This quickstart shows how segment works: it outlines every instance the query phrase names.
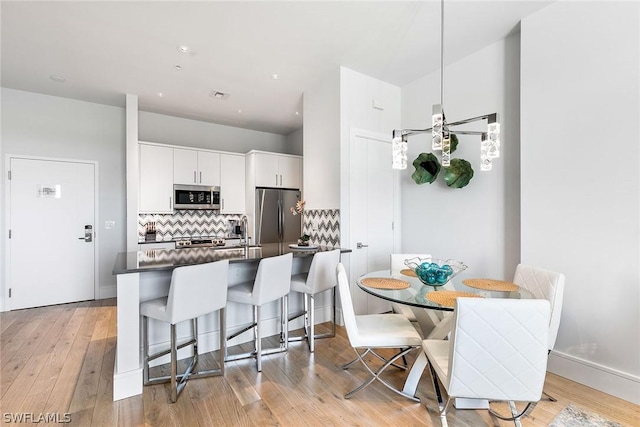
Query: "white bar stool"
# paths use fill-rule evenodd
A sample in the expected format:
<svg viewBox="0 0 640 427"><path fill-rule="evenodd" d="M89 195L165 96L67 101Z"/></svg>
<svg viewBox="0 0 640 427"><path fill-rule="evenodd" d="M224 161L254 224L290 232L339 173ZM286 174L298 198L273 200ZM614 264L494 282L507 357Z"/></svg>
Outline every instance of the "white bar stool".
<svg viewBox="0 0 640 427"><path fill-rule="evenodd" d="M226 325L225 310L227 299L228 260L190 266L178 267L173 270L168 298L164 297L140 303L140 312L143 317L143 331L142 335L144 350L144 359L143 376L145 385L171 382L171 401L175 403L178 396L185 386L188 379L224 375L224 356L226 345ZM204 371L192 372L198 362L198 340L197 317L210 313L219 311L220 331L220 348L219 369ZM169 323L171 327L170 349L149 356L148 330L149 318L155 319ZM171 355L171 376L165 376L149 378L149 362L170 353ZM189 365L183 374L177 374L177 349L193 345L193 355ZM176 324L186 320L191 320L193 327L193 336L188 342L177 345Z"/></svg>
<svg viewBox="0 0 640 427"><path fill-rule="evenodd" d="M336 273L336 268L340 260L340 249L336 249L331 251L316 253L313 258L308 273L298 274L291 277L291 291L298 292L303 294L304 307L303 311L294 314L287 320L291 321L304 315L304 336L296 337L289 338L289 342L307 340L310 352L314 352L315 348L315 339L327 338L335 336L336 315L336 288L337 282ZM319 334L315 335L315 296L320 293L330 289L332 290L332 328L330 333Z"/></svg>
<svg viewBox="0 0 640 427"><path fill-rule="evenodd" d="M249 304L253 306L253 323L246 327L228 336L229 340L253 328L254 333L254 348L252 352L234 355L225 354L225 361L242 359L256 356L257 371L262 372L262 355L288 351L287 310L288 312L287 296L290 291L292 264L292 252L283 255L262 259L258 266L255 281L241 283L228 288L227 301L243 304ZM281 319L280 342L279 347L265 350L262 349L260 326L261 308L264 304L281 299Z"/></svg>

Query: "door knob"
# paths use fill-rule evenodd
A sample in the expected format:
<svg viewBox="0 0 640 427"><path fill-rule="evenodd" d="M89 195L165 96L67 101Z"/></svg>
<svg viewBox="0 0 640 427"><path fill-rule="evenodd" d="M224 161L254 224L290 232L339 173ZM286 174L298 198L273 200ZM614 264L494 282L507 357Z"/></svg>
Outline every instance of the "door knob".
<svg viewBox="0 0 640 427"><path fill-rule="evenodd" d="M357 249L359 249L363 248L368 247L368 245L364 245L360 242L357 242Z"/></svg>

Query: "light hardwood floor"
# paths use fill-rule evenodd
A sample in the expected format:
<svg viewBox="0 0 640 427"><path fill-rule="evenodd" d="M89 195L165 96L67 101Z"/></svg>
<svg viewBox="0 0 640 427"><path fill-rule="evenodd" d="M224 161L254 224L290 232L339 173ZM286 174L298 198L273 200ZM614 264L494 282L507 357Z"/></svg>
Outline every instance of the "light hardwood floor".
<svg viewBox="0 0 640 427"><path fill-rule="evenodd" d="M429 374L424 373L419 388L420 405L408 400L375 383L346 401L342 395L356 386L368 375L358 363L345 372L341 366L355 357L343 328L338 328L338 337L316 341L316 352L310 355L305 343L292 343L288 353L266 356L263 360L263 373L257 374L252 359L228 363L226 376L190 380L176 404L170 404L167 384L145 387L143 395L116 402L112 402L112 380L115 352L116 316L114 299L108 299L0 313L0 423L7 423L6 414L70 414L72 426L246 426L261 425L305 426L351 425L439 426ZM572 402L626 426L640 426L640 407L549 373L544 390L558 398L558 402L541 401L530 416L524 419L523 426L547 426L565 405ZM450 426L505 426L513 424L492 418L486 411L458 410L452 409L448 416ZM387 377L391 383L402 385L404 372L390 369ZM215 363L206 354L202 359L202 364Z"/></svg>

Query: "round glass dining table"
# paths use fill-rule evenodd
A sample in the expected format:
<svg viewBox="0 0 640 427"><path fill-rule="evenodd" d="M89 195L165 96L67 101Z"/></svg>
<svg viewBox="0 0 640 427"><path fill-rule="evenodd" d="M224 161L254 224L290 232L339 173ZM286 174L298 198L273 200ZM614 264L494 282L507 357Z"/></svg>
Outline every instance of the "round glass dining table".
<svg viewBox="0 0 640 427"><path fill-rule="evenodd" d="M470 287L463 284L461 280L457 277L453 280L449 280L445 285L437 286L425 285L416 277L403 274L399 272L392 272L387 269L371 272L360 276L357 280L357 284L363 291L380 298L393 302L410 306L443 311L453 311L454 307L440 304L427 298L427 294L431 292L437 292L445 290L471 293L486 298L496 298L529 299L534 298L533 294L527 290L519 287L514 291L498 291L479 289ZM402 289L383 289L375 287L369 287L361 281L368 278L391 279L395 279L407 282L409 287Z"/></svg>
<svg viewBox="0 0 640 427"><path fill-rule="evenodd" d="M449 280L445 285L439 286L424 285L417 277L386 269L372 272L360 276L356 281L359 288L370 294L388 301L424 309L426 310L413 310L418 322L425 333L424 339L444 339L451 330L453 317L451 313L454 309L453 305L443 305L431 300L426 296L431 292L454 291L469 293L486 298L532 299L536 297L529 291L520 287L512 291L497 291L474 288L463 284L459 277ZM403 391L407 396L415 397L417 386L421 376L427 364L427 357L421 350L405 380ZM406 282L410 285L403 289L385 289L368 286L362 280L369 279L394 279ZM459 409L488 409L488 401L479 399L463 399L457 398L454 403L455 407ZM427 335L422 320L426 316L433 327Z"/></svg>

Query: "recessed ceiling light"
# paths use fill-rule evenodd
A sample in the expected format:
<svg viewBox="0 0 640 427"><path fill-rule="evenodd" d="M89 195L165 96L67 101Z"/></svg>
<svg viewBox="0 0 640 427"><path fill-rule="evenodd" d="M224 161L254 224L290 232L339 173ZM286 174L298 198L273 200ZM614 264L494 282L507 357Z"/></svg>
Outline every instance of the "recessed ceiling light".
<svg viewBox="0 0 640 427"><path fill-rule="evenodd" d="M271 77L273 80L277 80L279 79L279 75L277 74L272 74Z"/></svg>
<svg viewBox="0 0 640 427"><path fill-rule="evenodd" d="M63 83L67 81L66 80L64 77L57 75L50 75L50 79L54 81L59 83Z"/></svg>
<svg viewBox="0 0 640 427"><path fill-rule="evenodd" d="M226 100L230 95L231 94L220 92L221 91L212 90L209 95L210 97L221 100Z"/></svg>
<svg viewBox="0 0 640 427"><path fill-rule="evenodd" d="M177 48L178 52L186 54L191 52L191 48L185 45L178 45Z"/></svg>
<svg viewBox="0 0 640 427"><path fill-rule="evenodd" d="M155 94L159 97L164 97L164 93L160 92L158 92Z"/></svg>
<svg viewBox="0 0 640 427"><path fill-rule="evenodd" d="M242 110L240 109L237 110L238 113L242 113Z"/></svg>
<svg viewBox="0 0 640 427"><path fill-rule="evenodd" d="M297 111L293 114L297 115L301 114Z"/></svg>

